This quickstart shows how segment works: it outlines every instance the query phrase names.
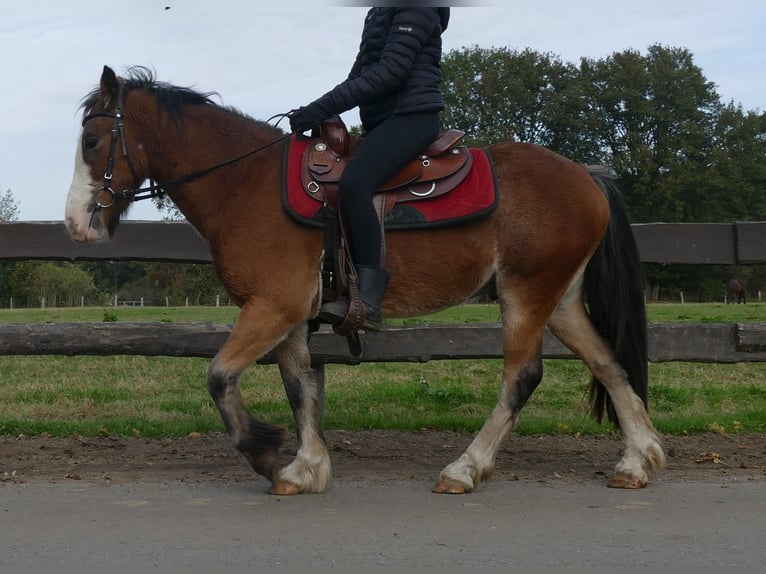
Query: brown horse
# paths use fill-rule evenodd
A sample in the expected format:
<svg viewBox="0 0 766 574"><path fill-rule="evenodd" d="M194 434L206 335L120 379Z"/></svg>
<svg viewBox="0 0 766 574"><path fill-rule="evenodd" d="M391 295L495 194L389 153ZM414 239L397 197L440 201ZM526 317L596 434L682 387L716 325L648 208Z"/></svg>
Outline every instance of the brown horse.
<svg viewBox="0 0 766 574"><path fill-rule="evenodd" d="M99 86L83 99L83 127L76 155L74 175L66 203L66 226L75 242L108 240L131 201L160 187L137 189L146 179L160 182L176 205L208 243L217 274L241 312L229 337L209 366L206 383L232 441L257 472L271 481L271 493L324 492L331 477L331 462L321 426L325 390L312 367L307 340L309 321L316 316L322 298L320 276L324 246L322 230L297 224L283 209L280 187L286 135L277 128L213 103L206 94L157 82L145 68L132 69L124 79L105 66ZM588 169L537 145L503 143L488 147L500 185L497 208L485 218L431 230L393 230L387 233L387 267L393 274L383 309L386 317L419 316L462 303L495 276L504 332L504 364L498 404L464 453L444 468L433 491L443 493L468 493L493 472L499 445L517 423L521 410L543 377L541 350L546 326L586 363L592 373L592 414L600 421L604 413L623 430L625 448L609 486L638 489L648 483L647 471L662 468L665 459L660 440L647 415L647 338L641 269L636 246L624 206L609 174ZM277 463L286 430L255 418L244 404L238 384L242 371L272 349L296 423L298 450L293 460L283 468Z"/></svg>
<svg viewBox="0 0 766 574"><path fill-rule="evenodd" d="M746 304L746 292L744 283L738 279L732 278L728 280L726 290L726 300L727 304L741 303Z"/></svg>

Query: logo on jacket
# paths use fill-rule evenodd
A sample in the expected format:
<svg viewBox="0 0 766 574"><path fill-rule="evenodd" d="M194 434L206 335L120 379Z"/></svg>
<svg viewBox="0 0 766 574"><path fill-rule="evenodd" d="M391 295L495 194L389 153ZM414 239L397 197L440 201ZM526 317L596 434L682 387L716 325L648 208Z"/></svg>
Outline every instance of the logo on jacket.
<svg viewBox="0 0 766 574"><path fill-rule="evenodd" d="M404 32L411 32L413 31L413 27L411 26L407 27L403 26L400 25L398 28L399 31Z"/></svg>

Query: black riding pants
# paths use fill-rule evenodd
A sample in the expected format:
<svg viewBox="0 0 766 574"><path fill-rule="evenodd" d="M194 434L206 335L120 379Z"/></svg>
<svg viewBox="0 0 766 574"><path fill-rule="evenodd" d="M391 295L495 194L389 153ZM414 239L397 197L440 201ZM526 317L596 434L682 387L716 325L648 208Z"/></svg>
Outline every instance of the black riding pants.
<svg viewBox="0 0 766 574"><path fill-rule="evenodd" d="M439 134L439 112L423 112L398 115L383 121L365 135L341 176L340 187L340 204L345 220L352 256L356 265L381 267L381 230L372 201L373 194L411 160L426 148Z"/></svg>

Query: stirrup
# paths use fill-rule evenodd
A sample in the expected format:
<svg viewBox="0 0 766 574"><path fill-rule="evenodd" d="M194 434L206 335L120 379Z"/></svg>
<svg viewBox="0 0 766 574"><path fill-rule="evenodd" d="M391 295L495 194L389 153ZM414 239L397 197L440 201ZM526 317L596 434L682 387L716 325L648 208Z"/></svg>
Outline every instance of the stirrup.
<svg viewBox="0 0 766 574"><path fill-rule="evenodd" d="M342 321L334 327L336 332L344 334L353 331L363 330L366 331L379 331L382 327L382 320L380 317L380 310L366 304L361 298L350 300L348 307L347 312Z"/></svg>
<svg viewBox="0 0 766 574"><path fill-rule="evenodd" d="M321 305L318 315L318 319L322 322L335 326L341 324L347 316L349 305L349 301L344 298Z"/></svg>

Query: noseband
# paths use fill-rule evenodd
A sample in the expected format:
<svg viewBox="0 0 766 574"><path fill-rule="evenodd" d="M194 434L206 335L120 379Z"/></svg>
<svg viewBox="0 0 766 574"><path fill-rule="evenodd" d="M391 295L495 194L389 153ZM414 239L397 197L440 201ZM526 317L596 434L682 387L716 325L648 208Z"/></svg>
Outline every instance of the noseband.
<svg viewBox="0 0 766 574"><path fill-rule="evenodd" d="M125 158L136 186L139 180L128 152L125 135L125 130L122 112L125 88L123 79L118 77L118 88L117 100L114 112L103 111L93 112L85 116L82 122L82 127L91 119L102 117L108 117L113 118L109 153L104 178L104 183L96 192L96 207L95 211L111 207L117 199L127 199L135 201L165 196L167 188L194 180L218 169L232 164L289 138L291 134L289 133L236 157L191 174L170 181L163 184L153 183L147 187L127 189L115 193L111 186L113 175L116 148L118 137L120 140L123 156Z"/></svg>

